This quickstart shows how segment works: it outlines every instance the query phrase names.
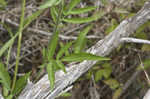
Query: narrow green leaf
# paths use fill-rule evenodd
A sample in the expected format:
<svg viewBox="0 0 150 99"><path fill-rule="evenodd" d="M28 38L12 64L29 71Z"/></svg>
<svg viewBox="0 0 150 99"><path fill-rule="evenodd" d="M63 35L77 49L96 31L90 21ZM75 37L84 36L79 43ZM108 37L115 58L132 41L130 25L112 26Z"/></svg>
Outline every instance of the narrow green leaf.
<svg viewBox="0 0 150 99"><path fill-rule="evenodd" d="M60 69L61 69L66 73L65 65L59 60L56 60L56 62Z"/></svg>
<svg viewBox="0 0 150 99"><path fill-rule="evenodd" d="M87 6L89 7L79 8L73 9L69 11L66 15L75 14L80 14L88 12L96 9L98 7L92 6Z"/></svg>
<svg viewBox="0 0 150 99"><path fill-rule="evenodd" d="M12 37L9 41L4 44L5 45L1 47L3 48L0 49L0 58L4 53L14 42L14 41L18 35L18 32L16 35Z"/></svg>
<svg viewBox="0 0 150 99"><path fill-rule="evenodd" d="M67 18L63 19L63 21L69 23L78 24L90 22L96 19L92 17L87 17L85 18Z"/></svg>
<svg viewBox="0 0 150 99"><path fill-rule="evenodd" d="M104 15L104 12L100 11L94 14L94 15L90 17L80 18L64 18L63 21L66 22L76 24L86 23L98 20L100 18Z"/></svg>
<svg viewBox="0 0 150 99"><path fill-rule="evenodd" d="M47 61L47 52L46 48L43 48L42 51L42 56L44 65Z"/></svg>
<svg viewBox="0 0 150 99"><path fill-rule="evenodd" d="M5 0L0 0L0 7L3 7L7 5L5 4L7 4Z"/></svg>
<svg viewBox="0 0 150 99"><path fill-rule="evenodd" d="M64 56L62 59L62 61L68 61L68 62L72 61L76 61L79 62L77 61L90 60L97 60L101 61L106 60L111 60L109 58L105 58L105 57L98 56L88 53L74 53L76 54L72 54L68 56Z"/></svg>
<svg viewBox="0 0 150 99"><path fill-rule="evenodd" d="M61 48L58 53L56 57L57 61L60 57L62 57L65 52L69 49L72 44L72 42L70 42L68 43L62 47Z"/></svg>
<svg viewBox="0 0 150 99"><path fill-rule="evenodd" d="M72 96L72 94L68 92L64 93L63 93L59 96L68 97Z"/></svg>
<svg viewBox="0 0 150 99"><path fill-rule="evenodd" d="M86 36L89 31L92 27L92 25L87 26L84 30L81 31L75 43L74 50L75 53L77 53L81 52L81 50L83 47Z"/></svg>
<svg viewBox="0 0 150 99"><path fill-rule="evenodd" d="M11 83L11 79L9 74L7 70L6 70L4 66L0 61L0 79L2 83L3 86L9 90L10 90Z"/></svg>
<svg viewBox="0 0 150 99"><path fill-rule="evenodd" d="M59 33L58 29L55 33L54 35L53 33L52 39L51 37L50 43L48 47L48 57L50 60L53 56L55 52L57 46L58 40L59 36L58 38Z"/></svg>
<svg viewBox="0 0 150 99"><path fill-rule="evenodd" d="M11 38L12 36L13 38L13 33L11 28L7 25L4 23L0 22L0 25L1 23L6 30L7 30Z"/></svg>
<svg viewBox="0 0 150 99"><path fill-rule="evenodd" d="M111 24L106 30L106 34L107 34L113 31L118 25L117 21L114 19L111 20Z"/></svg>
<svg viewBox="0 0 150 99"><path fill-rule="evenodd" d="M56 61L56 60L51 59L54 61L52 61L53 63L53 71L56 72L58 70L60 70L60 65L59 67Z"/></svg>
<svg viewBox="0 0 150 99"><path fill-rule="evenodd" d="M51 7L50 11L52 18L55 24L57 22L58 12L56 11L56 7Z"/></svg>
<svg viewBox="0 0 150 99"><path fill-rule="evenodd" d="M107 5L108 3L108 1L106 0L101 0L102 4Z"/></svg>
<svg viewBox="0 0 150 99"><path fill-rule="evenodd" d="M62 0L48 0L38 8L43 9L45 9L50 7L54 5L58 5L61 1Z"/></svg>
<svg viewBox="0 0 150 99"><path fill-rule="evenodd" d="M31 15L27 17L24 21L24 26L23 27L25 28L34 20L43 12L43 10L39 10L37 11Z"/></svg>
<svg viewBox="0 0 150 99"><path fill-rule="evenodd" d="M51 91L52 90L53 90L55 82L55 75L53 67L53 62L51 60L51 62L47 64L47 69L46 67L48 74L48 78L50 82Z"/></svg>
<svg viewBox="0 0 150 99"><path fill-rule="evenodd" d="M65 56L68 56L70 54L69 51L70 50L66 50L65 52ZM65 46L62 42L60 42L60 46L61 48Z"/></svg>
<svg viewBox="0 0 150 99"><path fill-rule="evenodd" d="M71 2L69 3L64 11L65 16L69 11L71 11L76 5L77 7L78 2L79 4L81 0L71 0Z"/></svg>
<svg viewBox="0 0 150 99"><path fill-rule="evenodd" d="M16 34L13 38L13 32L12 34L11 28L10 28L6 25L5 24L0 22L0 24L1 24L5 27L12 38L7 42L4 44L4 45L0 50L0 58L6 50L10 47L11 47L14 41L18 34Z"/></svg>
<svg viewBox="0 0 150 99"><path fill-rule="evenodd" d="M23 89L27 83L27 81L30 75L30 71L29 73L27 73L23 76L19 78L16 82L16 83L15 87L12 93L14 95L16 95L20 93Z"/></svg>

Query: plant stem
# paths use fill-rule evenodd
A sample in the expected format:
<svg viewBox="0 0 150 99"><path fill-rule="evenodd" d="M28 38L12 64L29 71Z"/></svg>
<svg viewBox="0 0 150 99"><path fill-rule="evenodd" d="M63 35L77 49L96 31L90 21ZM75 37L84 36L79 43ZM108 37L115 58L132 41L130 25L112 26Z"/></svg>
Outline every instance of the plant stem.
<svg viewBox="0 0 150 99"><path fill-rule="evenodd" d="M11 92L13 92L13 91L15 87L17 76L19 63L20 57L21 46L22 34L24 22L24 18L25 4L25 0L23 0L22 6L22 10L20 11L22 11L21 16L20 26L18 32L19 30L18 43L17 52L16 63L14 75L12 86Z"/></svg>
<svg viewBox="0 0 150 99"><path fill-rule="evenodd" d="M62 0L62 4L60 4L59 11L61 13L58 14L56 24L54 29L54 33L56 33L58 31L58 27L61 21L60 21L62 16L63 8L64 7L63 0ZM49 42L50 44L50 41Z"/></svg>

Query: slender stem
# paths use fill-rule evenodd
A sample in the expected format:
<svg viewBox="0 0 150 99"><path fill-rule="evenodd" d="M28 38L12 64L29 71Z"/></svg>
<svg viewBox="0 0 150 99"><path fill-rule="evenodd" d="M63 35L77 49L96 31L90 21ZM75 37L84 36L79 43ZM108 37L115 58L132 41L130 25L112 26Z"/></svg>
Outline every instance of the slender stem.
<svg viewBox="0 0 150 99"><path fill-rule="evenodd" d="M59 25L61 21L62 14L63 8L63 0L62 2L61 0L62 4L59 5L59 9L58 12L59 10L58 14L56 24L53 31L52 39L49 40L48 47L48 53L52 53L50 52L49 51L49 50L51 46L50 46L53 39L56 35L59 35L59 31L58 33L59 29ZM47 60L50 60L51 59L53 55L49 55L51 56L48 56ZM55 34L54 35L54 33L55 33Z"/></svg>
<svg viewBox="0 0 150 99"><path fill-rule="evenodd" d="M17 76L19 63L20 57L21 46L22 34L23 28L24 18L25 4L25 0L23 0L22 7L21 19L20 24L19 30L18 43L17 52L16 63L14 75L12 86L11 92L13 92L13 91L15 87Z"/></svg>
<svg viewBox="0 0 150 99"><path fill-rule="evenodd" d="M61 13L58 14L56 24L54 29L54 33L56 33L58 29L58 27L61 21L60 20L62 16L63 6L64 8L63 0L62 0L62 4L60 4L59 11ZM49 42L50 44L50 41Z"/></svg>

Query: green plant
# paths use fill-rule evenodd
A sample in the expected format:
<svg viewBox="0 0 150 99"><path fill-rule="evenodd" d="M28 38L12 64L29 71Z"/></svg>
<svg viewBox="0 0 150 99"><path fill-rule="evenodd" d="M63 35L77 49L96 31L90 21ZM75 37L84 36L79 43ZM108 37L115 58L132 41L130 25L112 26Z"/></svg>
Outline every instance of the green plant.
<svg viewBox="0 0 150 99"><path fill-rule="evenodd" d="M98 83L100 80L110 87L112 90L116 90L117 88L117 91L119 87L120 89L120 83L115 79L111 77L112 71L112 65L111 67L110 63L104 62L103 64L100 62L98 62L86 75L86 79L91 79L91 76L94 75L95 82ZM101 66L102 67L99 66L100 64Z"/></svg>
<svg viewBox="0 0 150 99"><path fill-rule="evenodd" d="M19 60L20 56L21 44L22 36L23 28L24 18L25 4L25 0L23 0L22 6L22 10L21 13L22 11L21 16L20 21L21 19L19 28L18 32L19 36L18 37L18 43L17 52L16 63L14 75L12 86L11 92L12 90L12 93L15 87L17 77L18 69L19 62L20 58Z"/></svg>
<svg viewBox="0 0 150 99"><path fill-rule="evenodd" d="M25 86L27 82L27 80L29 77L30 73L27 73L23 76L18 79L17 78L18 66L20 58L20 53L21 43L22 33L25 28L34 20L41 14L43 10L40 10L34 13L30 16L25 19L24 20L25 0L23 0L22 3L22 12L20 20L21 20L19 28L16 34L13 34L13 33L9 27L3 23L1 23L6 29L8 32L11 38L9 41L4 44L0 50L0 57L5 54L4 53L7 51L8 48L7 59L6 66L8 67L9 60L10 56L10 52L13 44L16 38L18 37L18 43L17 56L15 70L14 79L11 79L11 78L7 69L6 67L5 69L5 65L1 62L0 63L0 80L2 85L3 91L3 96L7 99L11 99L15 96L18 95Z"/></svg>
<svg viewBox="0 0 150 99"><path fill-rule="evenodd" d="M0 9L5 7L7 4L5 0L0 0Z"/></svg>
<svg viewBox="0 0 150 99"><path fill-rule="evenodd" d="M0 64L0 82L2 85L3 91L3 95L5 98L6 99L11 99L14 97L12 96L18 95L25 86L27 82L27 80L29 77L30 73L27 73L23 76L18 79L15 84L17 86L14 86L14 90L12 92L11 89L12 79L11 78L6 68L5 68L3 63L1 61Z"/></svg>
<svg viewBox="0 0 150 99"><path fill-rule="evenodd" d="M112 19L111 22L111 26L107 28L105 32L107 33L105 34L108 34L114 30L118 25L117 21L114 19Z"/></svg>
<svg viewBox="0 0 150 99"><path fill-rule="evenodd" d="M111 60L108 58L102 57L94 55L89 53L83 52L83 47L86 42L86 36L92 27L92 25L87 26L87 27L80 32L78 37L75 41L64 44L66 45L61 44L62 46L56 55L55 54L58 43L59 38L58 36L61 30L62 29L58 26L61 24L63 24L63 22L77 24L86 23L94 21L100 18L104 13L102 12L93 14L92 16L88 17L81 18L81 17L68 18L69 15L72 15L85 13L93 10L97 8L98 7L92 7L78 8L74 8L78 5L77 4L81 2L81 0L71 0L67 6L64 6L64 0L49 0L44 4L39 7L42 9L44 9L50 7L51 14L53 21L52 26L54 26L53 36L52 37L47 48L45 48L43 49L44 67L45 65L48 73L48 77L50 82L51 89L55 88L54 87L55 76L55 72L60 69L66 72L64 62L80 62L86 60L100 60L98 61ZM70 54L68 50L72 45L74 48L74 50Z"/></svg>
<svg viewBox="0 0 150 99"><path fill-rule="evenodd" d="M61 47L57 54L55 56L56 49L58 46L59 40L58 36L61 31L61 29L60 25L64 23L69 23L78 24L91 22L96 20L100 18L104 15L104 12L98 11L100 13L95 13L89 17L84 17L86 18L80 17L67 18L71 15L71 16L89 12L90 11L94 10L98 7L91 7L93 6L82 8L74 8L78 5L77 4L81 2L80 0L71 0L67 6L64 6L64 1L62 0L48 0L44 5L40 6L40 10L37 11L30 16L25 19L24 17L25 7L25 0L23 0L22 3L22 7L20 21L20 25L18 30L17 33L13 33L9 27L5 26L4 26L8 31L10 35L11 39L4 44L0 50L0 57L2 57L7 51L7 60L6 67L1 61L0 64L0 79L3 89L3 96L7 99L11 99L15 96L18 95L25 86L29 77L30 73L27 73L23 76L17 79L18 68L20 59L20 52L22 36L23 30L34 20L42 13L44 9L50 7L51 14L53 21L52 25L54 30L53 31L53 35L50 41L49 42L48 47L43 49L44 65L46 67L48 74L50 82L51 87L53 90L54 86L55 76L55 72L60 69L66 72L64 62L71 62L73 61L80 62L84 60L97 60L101 61L105 60L109 60L109 58L106 58L98 56L88 53L84 52L82 48L86 43L86 36L92 27L92 25L87 26L87 27L80 32L78 37L76 41L69 42L65 44L60 43ZM9 61L11 49L13 44L16 39L17 37L18 39L17 56L15 70L14 75L12 80L7 69ZM0 0L0 5L2 4L6 5L6 4L5 0ZM75 48L74 49L72 53L68 51L71 46Z"/></svg>

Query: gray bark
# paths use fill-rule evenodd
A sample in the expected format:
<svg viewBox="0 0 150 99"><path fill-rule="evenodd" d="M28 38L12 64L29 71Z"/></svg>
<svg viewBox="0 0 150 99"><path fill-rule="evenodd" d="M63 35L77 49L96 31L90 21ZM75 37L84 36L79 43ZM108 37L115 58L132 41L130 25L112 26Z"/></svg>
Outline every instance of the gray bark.
<svg viewBox="0 0 150 99"><path fill-rule="evenodd" d="M150 99L150 88L145 95L143 99Z"/></svg>

